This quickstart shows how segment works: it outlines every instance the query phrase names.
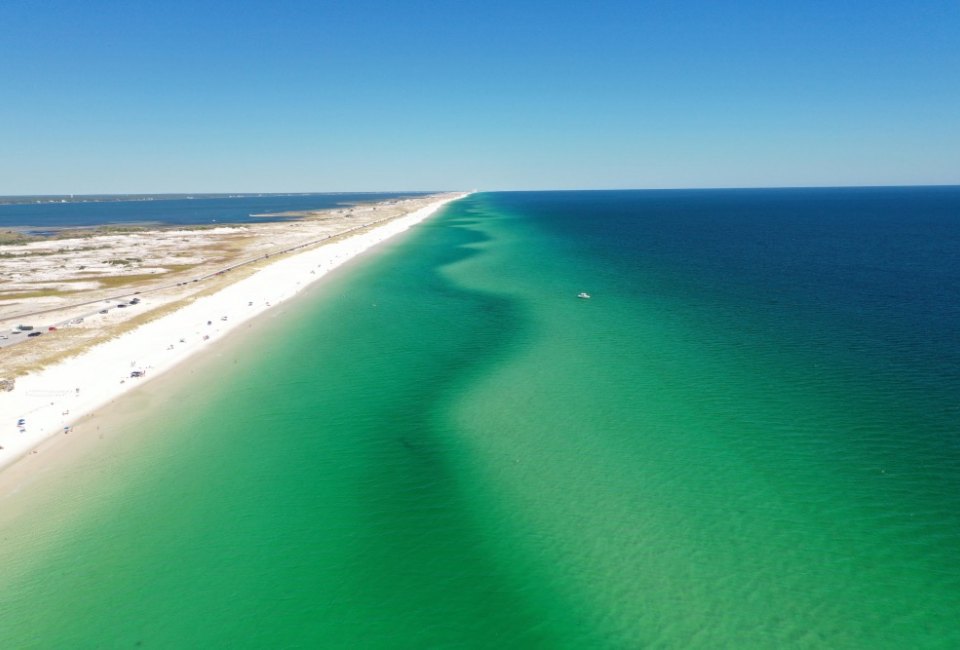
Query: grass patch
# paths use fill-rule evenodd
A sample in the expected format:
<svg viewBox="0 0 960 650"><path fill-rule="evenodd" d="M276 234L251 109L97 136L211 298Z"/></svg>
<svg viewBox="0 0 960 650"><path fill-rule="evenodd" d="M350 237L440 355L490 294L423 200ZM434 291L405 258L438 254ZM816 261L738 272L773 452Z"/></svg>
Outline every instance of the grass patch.
<svg viewBox="0 0 960 650"><path fill-rule="evenodd" d="M38 240L37 237L28 235L22 232L10 230L11 231L0 231L0 245L22 244Z"/></svg>
<svg viewBox="0 0 960 650"><path fill-rule="evenodd" d="M38 289L30 291L10 291L0 292L0 300L19 300L35 298L60 297L68 297L73 292L67 292L57 289Z"/></svg>
<svg viewBox="0 0 960 650"><path fill-rule="evenodd" d="M195 268L200 265L193 263L189 263L185 264L164 264L161 268L165 269L168 272L158 277L163 277L169 274L174 274L190 270Z"/></svg>
<svg viewBox="0 0 960 650"><path fill-rule="evenodd" d="M128 275L90 277L86 278L87 280L94 279L100 283L102 288L114 288L123 287L131 285L141 284L164 277L164 274L132 274Z"/></svg>
<svg viewBox="0 0 960 650"><path fill-rule="evenodd" d="M246 252L245 244L251 239L247 236L234 236L232 237L226 237L218 241L210 243L200 248L198 252L212 257L216 256L222 261L229 261Z"/></svg>
<svg viewBox="0 0 960 650"><path fill-rule="evenodd" d="M106 330L98 330L91 335L92 330L67 328L48 333L36 340L33 345L48 347L48 342L55 342L59 346L67 345L66 349L52 350L41 350L30 359L24 358L20 346L0 349L0 365L6 378L16 378L79 355L95 346L120 336L142 325L167 315L191 303L197 299L217 292L232 283L253 273L252 269L246 272L239 269L228 276L222 276L206 281L204 289L175 301L135 316ZM71 345L70 338L78 342Z"/></svg>

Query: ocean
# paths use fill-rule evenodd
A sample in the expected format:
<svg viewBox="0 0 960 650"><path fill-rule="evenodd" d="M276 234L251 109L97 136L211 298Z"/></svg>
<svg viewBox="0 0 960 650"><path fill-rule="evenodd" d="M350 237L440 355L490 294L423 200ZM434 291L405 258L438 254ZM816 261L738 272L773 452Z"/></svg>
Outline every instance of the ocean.
<svg viewBox="0 0 960 650"><path fill-rule="evenodd" d="M960 187L913 188L478 193L456 202L414 230L345 265L289 306L280 307L177 373L157 378L75 433L93 440L69 462L56 463L0 504L0 647L467 648L960 648Z"/></svg>
<svg viewBox="0 0 960 650"><path fill-rule="evenodd" d="M58 199L64 202L52 201L46 197L0 197L0 228L15 228L33 233L44 234L57 229L100 226L145 225L180 226L217 224L245 224L290 220L289 216L256 217L252 215L336 208L342 206L422 195L416 192L388 193L267 194L255 195L143 195L135 198L111 195Z"/></svg>

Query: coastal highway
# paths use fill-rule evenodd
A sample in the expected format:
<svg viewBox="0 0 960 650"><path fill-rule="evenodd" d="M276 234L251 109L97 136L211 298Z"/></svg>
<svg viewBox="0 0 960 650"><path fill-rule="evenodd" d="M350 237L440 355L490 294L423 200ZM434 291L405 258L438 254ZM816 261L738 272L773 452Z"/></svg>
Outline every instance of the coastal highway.
<svg viewBox="0 0 960 650"><path fill-rule="evenodd" d="M32 340L39 337L31 337L30 334L34 332L39 332L43 335L50 331L50 326L58 329L70 326L78 320L82 320L86 318L111 309L117 308L122 301L115 304L106 304L94 310L75 316L70 319L48 324L26 331L16 329L8 331L0 332L0 349L8 347ZM139 306L127 302L127 307L132 308ZM105 301L111 303L112 299ZM103 301L94 301L98 303Z"/></svg>
<svg viewBox="0 0 960 650"><path fill-rule="evenodd" d="M407 215L385 217L358 225L289 247L277 250L224 267L189 280L183 280L134 292L119 293L108 297L22 313L10 317L6 320L18 319L20 323L34 326L33 332L41 331L41 336L29 337L29 332L12 333L16 330L0 331L0 345L0 349L28 343L47 335L50 327L68 327L73 320L95 315L104 309L115 309L119 303L129 304L129 300L145 295L193 283L199 283L241 267L308 247ZM49 322L39 325L35 319L44 315L88 305L97 307L89 312L58 322ZM135 304L127 308L136 308Z"/></svg>

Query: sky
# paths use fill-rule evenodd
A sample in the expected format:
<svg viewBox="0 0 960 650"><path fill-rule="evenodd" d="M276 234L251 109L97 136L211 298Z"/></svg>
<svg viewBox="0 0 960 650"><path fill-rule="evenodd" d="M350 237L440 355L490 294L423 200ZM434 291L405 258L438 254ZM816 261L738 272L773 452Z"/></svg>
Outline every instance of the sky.
<svg viewBox="0 0 960 650"><path fill-rule="evenodd" d="M468 189L535 189L960 184L960 2L954 1L606 1L323 0L246 2L202 0L0 0L0 194L361 191Z"/></svg>

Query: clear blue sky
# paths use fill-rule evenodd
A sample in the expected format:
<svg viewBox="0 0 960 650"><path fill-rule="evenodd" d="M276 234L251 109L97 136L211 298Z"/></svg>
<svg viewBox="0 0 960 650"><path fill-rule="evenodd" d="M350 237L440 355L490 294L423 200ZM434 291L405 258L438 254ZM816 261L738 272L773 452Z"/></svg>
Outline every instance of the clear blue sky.
<svg viewBox="0 0 960 650"><path fill-rule="evenodd" d="M960 183L960 2L944 1L612 1L400 1L344 0L275 2L147 0L1 0L0 5L0 194L132 192L301 191L432 189L611 188Z"/></svg>

